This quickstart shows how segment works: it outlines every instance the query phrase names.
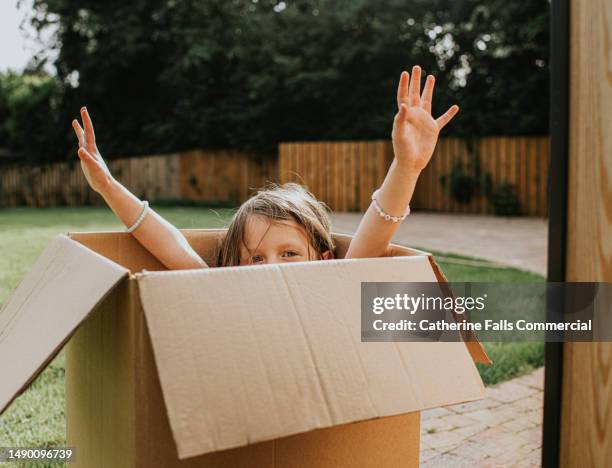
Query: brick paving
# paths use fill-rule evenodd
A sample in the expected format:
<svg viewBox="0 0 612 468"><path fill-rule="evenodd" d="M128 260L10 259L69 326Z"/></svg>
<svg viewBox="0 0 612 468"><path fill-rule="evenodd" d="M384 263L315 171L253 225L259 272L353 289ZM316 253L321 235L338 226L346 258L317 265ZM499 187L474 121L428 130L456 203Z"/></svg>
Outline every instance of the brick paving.
<svg viewBox="0 0 612 468"><path fill-rule="evenodd" d="M433 409L422 412L421 423L421 467L539 467L541 454L541 436L543 412L543 367L534 372L486 389L486 398L479 401Z"/></svg>

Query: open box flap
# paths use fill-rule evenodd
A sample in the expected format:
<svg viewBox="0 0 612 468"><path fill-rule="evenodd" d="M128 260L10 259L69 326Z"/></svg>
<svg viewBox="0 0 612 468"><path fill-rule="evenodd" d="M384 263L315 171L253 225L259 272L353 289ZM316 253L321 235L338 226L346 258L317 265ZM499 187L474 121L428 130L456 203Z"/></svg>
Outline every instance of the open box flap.
<svg viewBox="0 0 612 468"><path fill-rule="evenodd" d="M461 331L461 334L467 348L474 361L478 363L488 365L492 363L483 346L478 340L474 331L470 330L468 331ZM432 255L430 253L429 259L434 272L441 286L446 297L451 297L453 296L451 288L447 284L448 280L435 261Z"/></svg>
<svg viewBox="0 0 612 468"><path fill-rule="evenodd" d="M427 255L308 262L137 274L138 285L150 335L169 420L180 459L340 424L415 411L483 398L484 387L466 346L461 342L361 342L361 282L434 282L438 280Z"/></svg>
<svg viewBox="0 0 612 468"><path fill-rule="evenodd" d="M58 235L45 249L30 270L9 298L0 311L0 414L5 410L15 397L19 395L38 375L55 356L88 314L129 271L63 235Z"/></svg>

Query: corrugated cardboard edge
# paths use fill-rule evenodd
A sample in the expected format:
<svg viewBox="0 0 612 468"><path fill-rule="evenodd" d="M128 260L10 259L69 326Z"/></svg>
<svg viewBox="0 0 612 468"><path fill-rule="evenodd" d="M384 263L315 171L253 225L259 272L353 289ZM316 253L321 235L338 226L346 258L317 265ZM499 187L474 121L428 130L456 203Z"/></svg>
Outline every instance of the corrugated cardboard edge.
<svg viewBox="0 0 612 468"><path fill-rule="evenodd" d="M4 406L0 408L0 416L11 406L12 402L23 393L42 372L57 355L74 334L80 325L91 313L115 288L118 284L128 276L129 272L126 270L124 274L118 279L94 305L78 324L69 332L65 339L58 344L52 351L48 357L41 364L32 375L19 389L14 395ZM81 249L85 249L91 254L106 262L116 265L115 263L103 256L95 252L70 238L70 234L59 234L54 240L54 242L69 242L77 248ZM31 269L13 290L7 300L0 309L0 313L10 304L10 300L16 290L31 277L30 275L33 270ZM43 255L41 253L38 258Z"/></svg>
<svg viewBox="0 0 612 468"><path fill-rule="evenodd" d="M461 334L467 348L474 362L487 365L493 364L491 360L488 356L484 348L477 338L474 332L472 330L468 331L462 331ZM436 262L432 254L427 254L435 275L439 283L443 293L448 297L452 297L453 295L452 291L448 285L448 281L444 274Z"/></svg>

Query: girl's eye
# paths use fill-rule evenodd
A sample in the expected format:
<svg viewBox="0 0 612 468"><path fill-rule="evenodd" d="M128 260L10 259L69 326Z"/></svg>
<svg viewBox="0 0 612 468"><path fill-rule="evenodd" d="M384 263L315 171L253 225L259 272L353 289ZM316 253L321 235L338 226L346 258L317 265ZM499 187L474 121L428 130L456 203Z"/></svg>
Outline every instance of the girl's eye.
<svg viewBox="0 0 612 468"><path fill-rule="evenodd" d="M286 251L285 254L289 254L286 256L295 256L299 255L298 253L291 251Z"/></svg>
<svg viewBox="0 0 612 468"><path fill-rule="evenodd" d="M251 262L253 263L257 263L263 260L262 256L254 256L251 258Z"/></svg>

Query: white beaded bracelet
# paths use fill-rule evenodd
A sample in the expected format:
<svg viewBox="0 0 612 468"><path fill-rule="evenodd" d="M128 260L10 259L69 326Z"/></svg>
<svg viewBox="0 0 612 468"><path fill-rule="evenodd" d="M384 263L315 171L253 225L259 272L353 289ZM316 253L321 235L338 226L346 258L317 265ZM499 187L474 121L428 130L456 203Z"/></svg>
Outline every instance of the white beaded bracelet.
<svg viewBox="0 0 612 468"><path fill-rule="evenodd" d="M390 221L397 222L404 220L410 213L410 206L408 206L407 211L403 215L399 216L394 216L387 213L380 207L376 199L376 195L379 191L377 189L372 195L372 201L374 202L374 206L378 213L380 217L384 218L386 221Z"/></svg>
<svg viewBox="0 0 612 468"><path fill-rule="evenodd" d="M142 211L135 223L129 228L127 230L128 234L134 231L142 222L148 210L149 205L148 201L144 200L143 205Z"/></svg>

